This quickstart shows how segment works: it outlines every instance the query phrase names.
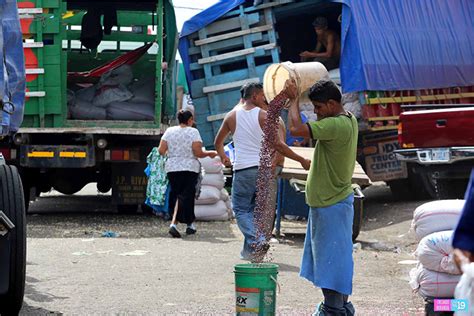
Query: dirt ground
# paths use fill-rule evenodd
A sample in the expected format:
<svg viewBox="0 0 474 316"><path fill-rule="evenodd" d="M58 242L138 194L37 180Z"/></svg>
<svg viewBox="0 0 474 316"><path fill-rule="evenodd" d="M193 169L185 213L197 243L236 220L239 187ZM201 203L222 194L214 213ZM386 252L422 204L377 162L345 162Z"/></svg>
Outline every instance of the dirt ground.
<svg viewBox="0 0 474 316"><path fill-rule="evenodd" d="M198 223L198 235L174 240L167 235L168 223L155 216L139 214L135 215L121 215L114 213L109 196L87 196L96 192L90 186L79 196L68 197L52 194L33 203L28 218L28 247L27 280L24 306L20 315L232 315L235 303L233 266L241 262L238 257L243 238L234 222ZM406 202L393 202L388 188L380 183L366 189L364 226L357 242L362 246L354 251L355 267L354 292L351 298L359 315L423 315L423 301L417 294L413 294L408 284L408 272L414 265L412 254L416 246L415 239L409 231L413 210L424 201ZM284 220L282 230L285 236L271 246L272 261L280 266L278 278L281 287L277 300L278 315L310 315L322 297L319 290L298 276L306 222ZM118 234L117 238L102 238L102 232L112 231Z"/></svg>

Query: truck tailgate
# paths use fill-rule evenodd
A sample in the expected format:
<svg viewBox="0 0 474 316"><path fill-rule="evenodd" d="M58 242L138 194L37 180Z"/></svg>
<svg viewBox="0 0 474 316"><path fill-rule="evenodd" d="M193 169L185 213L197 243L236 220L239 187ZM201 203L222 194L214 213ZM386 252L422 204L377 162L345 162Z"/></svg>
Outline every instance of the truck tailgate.
<svg viewBox="0 0 474 316"><path fill-rule="evenodd" d="M428 147L474 146L474 107L462 108L405 112L400 115L402 148L412 147L410 148Z"/></svg>

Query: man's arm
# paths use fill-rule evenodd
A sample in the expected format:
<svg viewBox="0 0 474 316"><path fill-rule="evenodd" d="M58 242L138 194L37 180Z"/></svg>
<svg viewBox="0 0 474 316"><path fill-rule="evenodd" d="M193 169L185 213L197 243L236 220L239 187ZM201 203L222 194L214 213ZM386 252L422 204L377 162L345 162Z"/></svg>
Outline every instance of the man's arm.
<svg viewBox="0 0 474 316"><path fill-rule="evenodd" d="M228 136L231 132L231 130L229 126L229 122L230 116L232 112L229 112L225 117L221 126L216 136L214 144L217 152L222 162L225 166L231 166L231 162L229 158L225 153L224 146L224 142Z"/></svg>
<svg viewBox="0 0 474 316"><path fill-rule="evenodd" d="M299 162L305 170L309 170L310 169L311 161L299 155L292 150L287 144L283 142L279 139L277 139L275 144L273 144L275 150L285 157Z"/></svg>
<svg viewBox="0 0 474 316"><path fill-rule="evenodd" d="M328 34L326 51L321 53L317 52L314 57L319 57L328 58L332 57L335 44L336 37L335 37L334 33L331 32Z"/></svg>

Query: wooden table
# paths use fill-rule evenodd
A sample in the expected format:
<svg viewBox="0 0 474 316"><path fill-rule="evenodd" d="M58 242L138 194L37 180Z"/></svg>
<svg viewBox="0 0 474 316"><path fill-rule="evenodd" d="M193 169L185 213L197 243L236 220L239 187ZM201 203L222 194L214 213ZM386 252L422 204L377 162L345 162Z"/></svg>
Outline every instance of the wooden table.
<svg viewBox="0 0 474 316"><path fill-rule="evenodd" d="M307 179L308 171L304 170L299 162L286 158L285 159L284 168L280 177L286 179L292 179L305 180ZM356 161L354 173L352 179L352 183L357 184L362 187L370 186L371 182L369 178L364 171L360 165ZM294 151L307 159L313 160L313 156L314 148L300 147L289 147Z"/></svg>

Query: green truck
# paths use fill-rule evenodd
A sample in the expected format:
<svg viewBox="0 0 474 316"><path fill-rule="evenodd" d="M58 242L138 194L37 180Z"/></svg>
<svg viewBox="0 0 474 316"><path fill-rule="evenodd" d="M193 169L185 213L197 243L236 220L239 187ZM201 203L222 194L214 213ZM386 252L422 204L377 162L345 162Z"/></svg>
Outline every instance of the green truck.
<svg viewBox="0 0 474 316"><path fill-rule="evenodd" d="M8 163L17 166L23 182L26 206L32 198L52 189L65 194L74 194L90 183L97 183L98 192L107 192L112 189L112 198L119 211L129 212L136 211L145 200L146 182L144 171L148 153L158 144L160 136L174 118L176 99L176 61L177 30L174 10L171 0L138 1L126 2L39 0L18 0L18 6L23 37L26 69L26 99L23 123L17 133L1 140L0 150Z"/></svg>

